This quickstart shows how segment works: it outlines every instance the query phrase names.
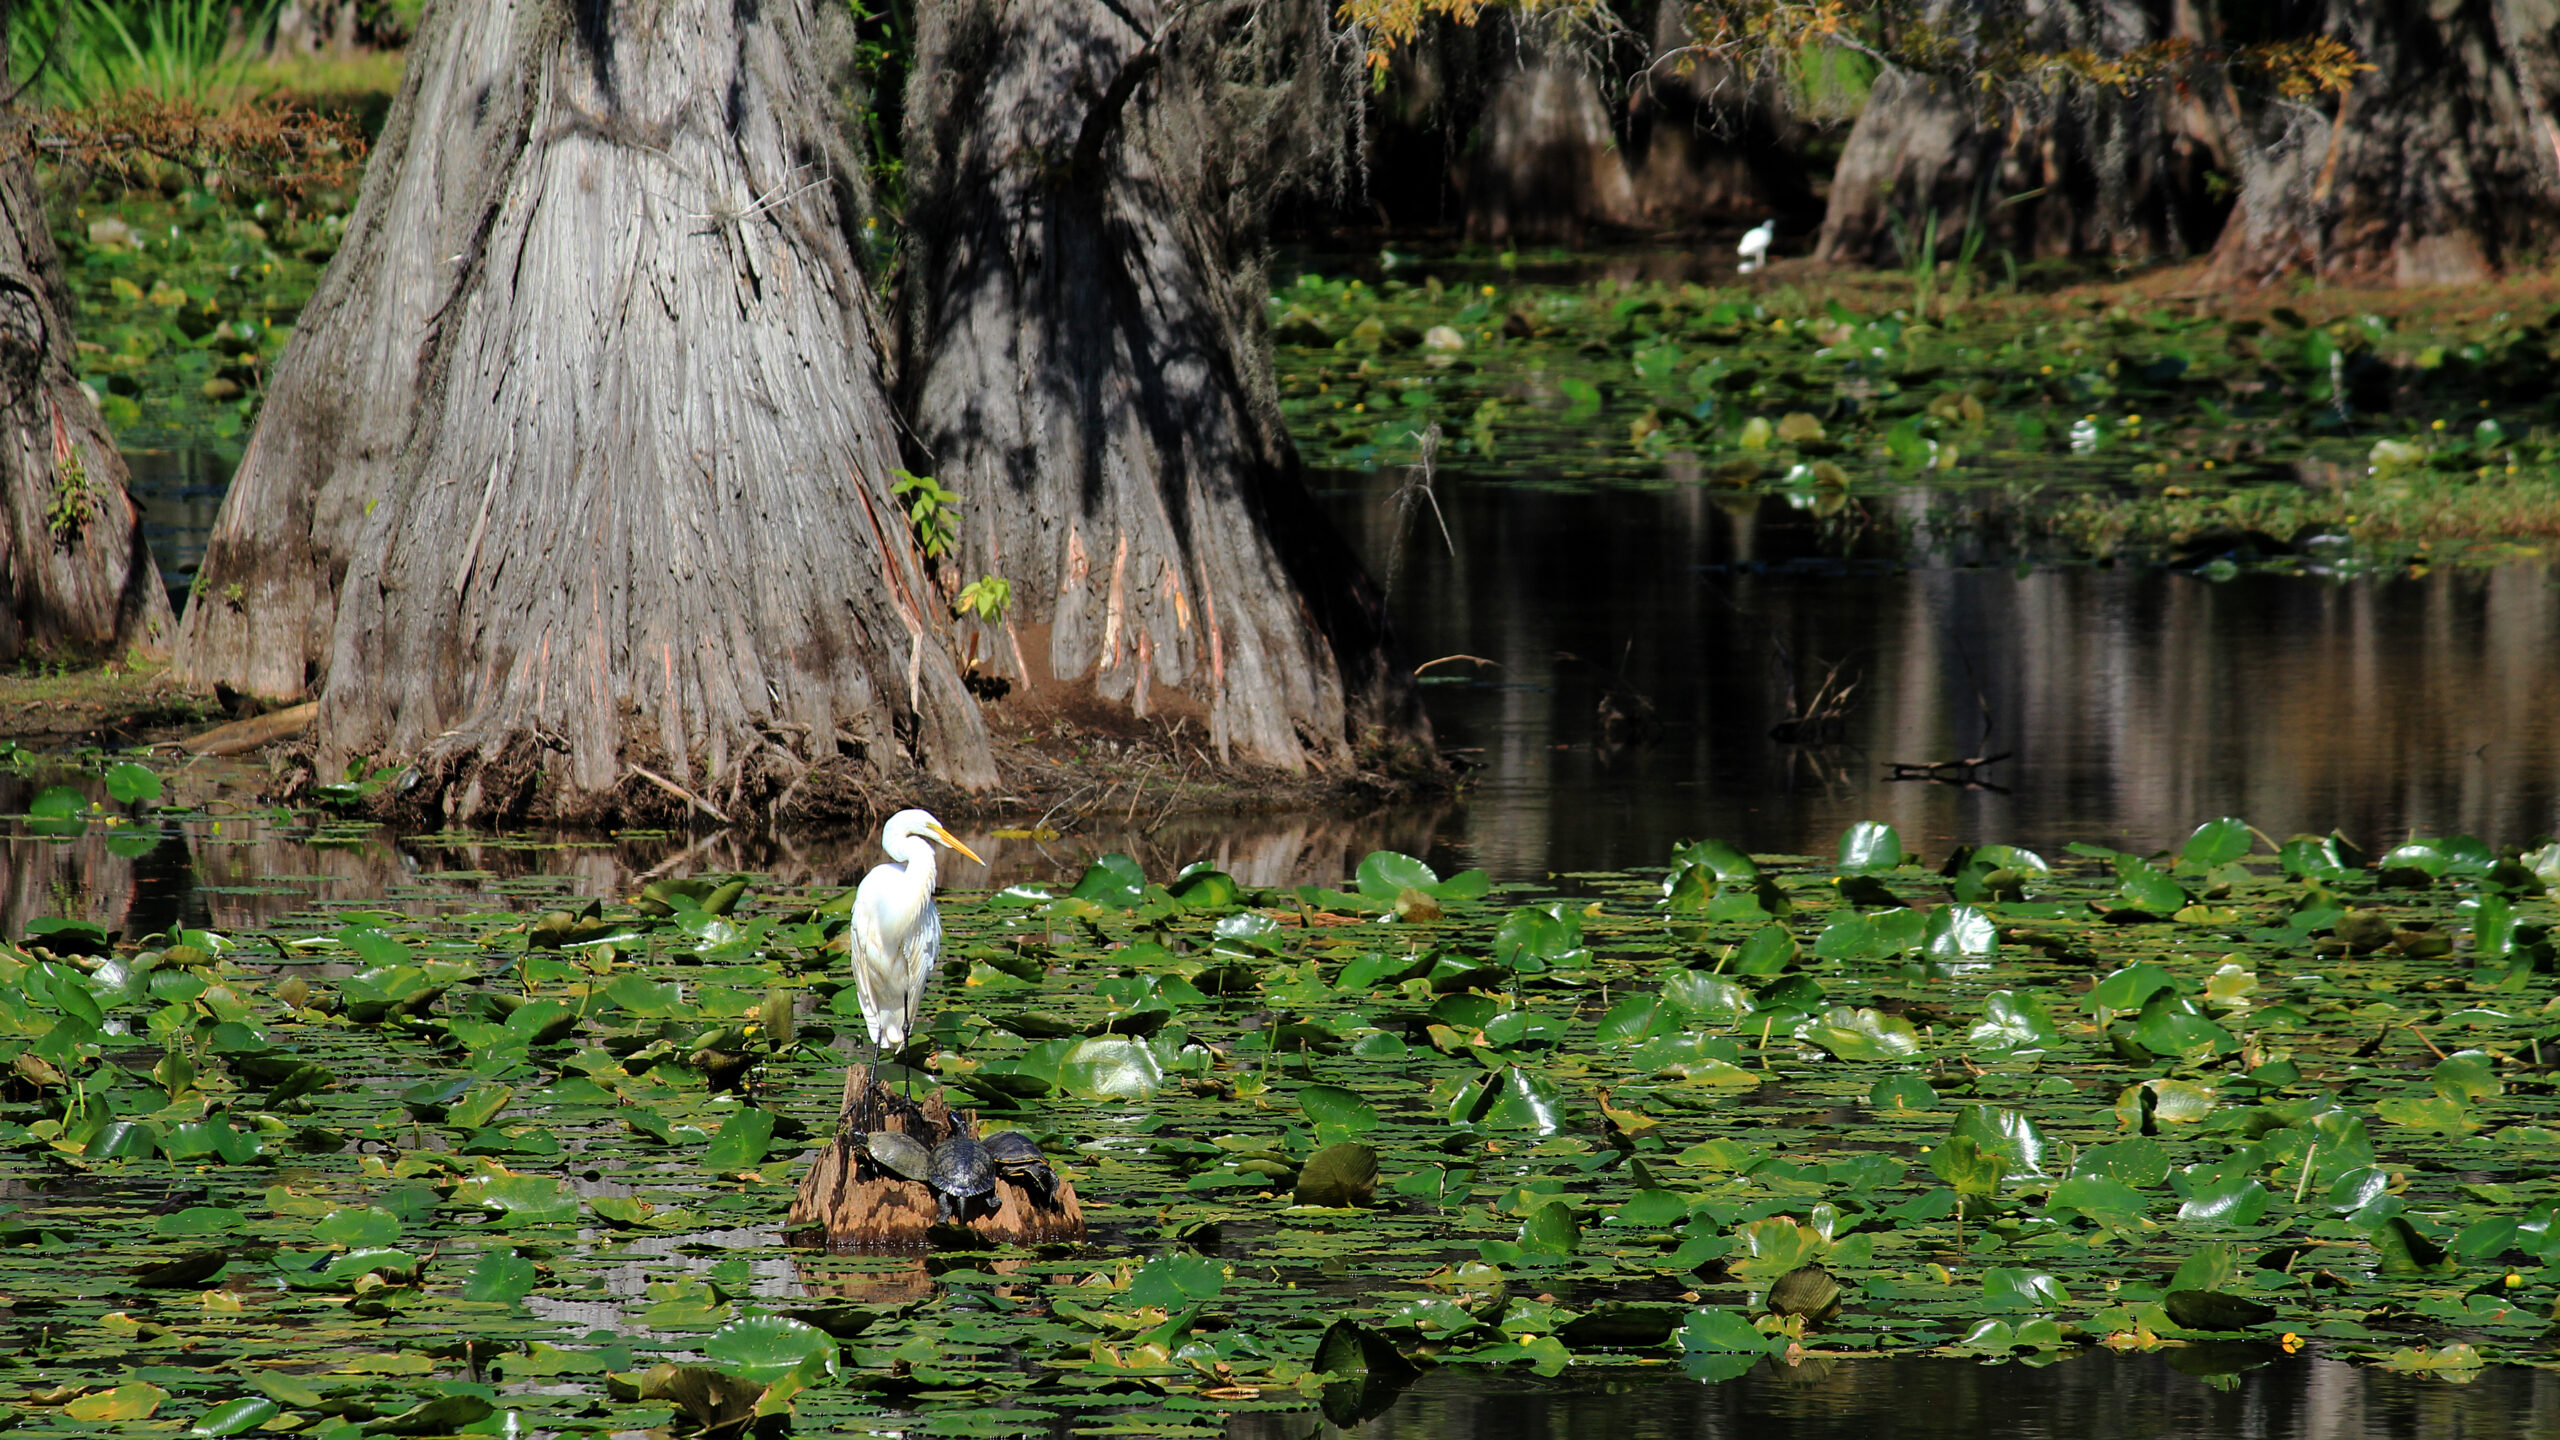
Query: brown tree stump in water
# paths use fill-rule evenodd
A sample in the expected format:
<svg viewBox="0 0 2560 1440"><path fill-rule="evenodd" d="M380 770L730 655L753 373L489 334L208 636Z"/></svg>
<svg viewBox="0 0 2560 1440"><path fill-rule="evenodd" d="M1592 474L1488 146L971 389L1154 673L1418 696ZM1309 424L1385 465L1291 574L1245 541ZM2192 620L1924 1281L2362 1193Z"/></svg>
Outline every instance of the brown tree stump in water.
<svg viewBox="0 0 2560 1440"><path fill-rule="evenodd" d="M916 1103L879 1084L870 1065L848 1066L836 1138L816 1154L788 1215L786 1234L794 1243L843 1248L921 1247L929 1242L929 1231L942 1222L937 1198L927 1185L885 1172L870 1159L863 1138L876 1129L902 1132L929 1148L957 1135L979 1133L975 1111L952 1112L938 1094ZM1046 1198L1000 1172L995 1180L994 1210L951 1222L994 1244L1029 1244L1082 1239L1086 1228L1073 1184L1061 1175Z"/></svg>

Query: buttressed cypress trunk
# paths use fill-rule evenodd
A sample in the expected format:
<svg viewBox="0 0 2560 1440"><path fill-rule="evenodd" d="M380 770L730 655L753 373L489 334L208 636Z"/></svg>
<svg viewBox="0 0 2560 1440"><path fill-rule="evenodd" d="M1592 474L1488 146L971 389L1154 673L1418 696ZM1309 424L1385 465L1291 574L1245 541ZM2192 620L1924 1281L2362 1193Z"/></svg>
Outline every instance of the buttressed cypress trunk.
<svg viewBox="0 0 2560 1440"><path fill-rule="evenodd" d="M2256 284L2299 269L2350 283L2442 284L2480 281L2522 254L2549 250L2560 221L2560 0L2329 0L2310 32L2339 38L2368 66L2345 95L2248 102L2237 90L2206 91L2241 170L2240 200L2212 257L2218 280Z"/></svg>
<svg viewBox="0 0 2560 1440"><path fill-rule="evenodd" d="M142 536L139 513L126 491L127 468L75 369L68 301L21 119L0 112L0 585L8 603L0 615L0 663L29 653L78 657L165 651L174 619L160 574Z"/></svg>
<svg viewBox="0 0 2560 1440"><path fill-rule="evenodd" d="M856 171L826 75L812 0L495 0L432 8L343 249L277 382L217 531L217 556L242 577L247 617L192 616L188 673L288 695L306 666L323 686L315 759L325 774L353 760L401 762L396 806L417 817L607 819L689 808L725 814L864 807L863 783L914 764L963 789L995 778L983 730L889 486L896 459L873 318L856 259Z"/></svg>
<svg viewBox="0 0 2560 1440"><path fill-rule="evenodd" d="M2014 81L1989 93L1960 63L1938 73L1891 69L1879 77L1849 136L1833 178L1817 257L1861 263L1908 263L1904 251L1924 238L1933 211L1940 256L1957 254L1969 223L1979 223L1987 250L2007 249L2020 257L2104 254L2127 257L2182 252L2199 224L2210 225L2188 139L2173 132L2177 109L2172 97L2156 89ZM1965 33L1969 47L2024 46L2041 53L2127 54L2162 39L2159 20L2146 0L2080 0L2048 5L1999 4L1972 9L1937 0L1925 7L1931 22ZM1972 53L1961 60L1998 65L2000 54Z"/></svg>
<svg viewBox="0 0 2560 1440"><path fill-rule="evenodd" d="M1279 418L1263 322L1262 224L1276 189L1340 147L1337 99L1356 50L1336 50L1323 0L942 0L923 9L906 147L914 269L908 334L910 409L926 464L963 504L958 548L940 570L947 585L993 573L1013 582L1011 630L979 637L993 667L1039 684L1068 683L1132 712L1198 718L1222 757L1295 770L1345 768L1370 739L1427 754L1428 733L1408 670L1394 653L1378 591L1309 497Z"/></svg>
<svg viewBox="0 0 2560 1440"><path fill-rule="evenodd" d="M335 262L324 272L269 380L268 398L209 538L199 591L221 599L188 606L173 666L180 680L200 690L222 687L274 704L302 700L327 671L341 585L366 517L392 489L401 449L418 408L420 358L433 318L463 280L459 260L474 250L500 148L518 146L533 75L519 67L521 6L444 5L428 13Z"/></svg>

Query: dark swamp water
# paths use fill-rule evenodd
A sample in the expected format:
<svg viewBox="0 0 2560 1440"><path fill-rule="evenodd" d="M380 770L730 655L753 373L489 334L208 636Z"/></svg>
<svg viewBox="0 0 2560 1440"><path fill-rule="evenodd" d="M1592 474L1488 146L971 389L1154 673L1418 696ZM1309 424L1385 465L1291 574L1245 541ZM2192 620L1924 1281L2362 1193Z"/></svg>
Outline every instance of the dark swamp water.
<svg viewBox="0 0 2560 1440"><path fill-rule="evenodd" d="M1443 474L1435 492L1450 534L1400 500L1401 473L1319 472L1326 502L1390 592L1411 656L1430 665L1426 693L1442 743L1475 767L1455 798L1374 816L1152 821L1144 807L1099 814L1045 845L973 834L995 883L1074 876L1094 854L1127 849L1152 872L1207 857L1249 884L1338 883L1369 849L1394 848L1508 879L1659 865L1677 840L1716 835L1755 852L1824 853L1853 820L1886 820L1933 861L1952 844L2003 841L2048 850L2082 839L2142 852L2176 844L2202 818L2237 813L2271 835L2336 827L2369 849L2417 832L2521 843L2560 826L2560 585L2547 564L2339 577L2232 576L2021 561L1960 491L1918 489L1825 521L1773 497L1718 496L1692 484L1603 488ZM2269 1353L2237 1376L2183 1374L2165 1357L2096 1352L2040 1368L1902 1359L1753 1372L1719 1387L1627 1371L1555 1381L1451 1372L1426 1379L1355 1431L1365 1436L1566 1437L2265 1437L2269 1440L2560 1436L2560 1377L2493 1369L2466 1386ZM620 895L646 874L748 867L790 882L850 883L874 858L869 834L455 843L215 809L104 849L44 839L8 822L0 926L70 912L137 934L183 923L242 929L316 903L387 900L405 907L487 906L490 876L520 893ZM137 469L137 488L173 586L182 588L219 498L218 465L166 456ZM1770 735L1833 666L1856 686L1835 727L1796 744ZM1338 1434L1312 1411L1240 1415L1229 1434L1263 1440ZM2003 755L1952 784L1889 778L1895 764ZM24 809L23 787L0 778L0 810ZM173 802L212 786L211 775L180 781Z"/></svg>
<svg viewBox="0 0 2560 1440"><path fill-rule="evenodd" d="M1396 471L1316 473L1320 493L1389 593L1408 651L1420 664L1439 741L1471 768L1455 799L1363 817L1273 817L1147 827L1149 806L1105 807L1059 843L985 842L1003 880L1071 874L1107 848L1177 862L1209 854L1250 884L1334 882L1368 850L1388 846L1507 879L1658 864L1676 842L1714 835L1756 852L1821 853L1856 819L1890 821L1926 854L1996 840L2045 850L2079 839L2144 852L2174 844L2204 817L2236 813L2271 835L2338 829L2368 849L2416 834L2470 833L2498 846L2560 830L2560 575L2547 562L2326 577L2248 573L2221 580L2158 566L2021 562L1964 491L1924 487L1824 520L1774 497L1715 494L1700 486L1591 487L1443 474L1435 489L1448 541ZM136 490L178 600L220 500L217 461L172 451L136 463ZM869 865L867 836L802 835L778 847L783 862L816 875ZM1852 688L1835 728L1786 744L1771 735L1830 676ZM1896 766L2003 755L1980 769L1896 779ZM645 871L672 853L647 843L626 858Z"/></svg>
<svg viewBox="0 0 2560 1440"><path fill-rule="evenodd" d="M1426 1377L1385 1411L1347 1433L1310 1416L1288 1414L1243 1418L1229 1428L1234 1440L1305 1440L1350 1433L1372 1440L1468 1435L1476 1440L1572 1440L1589 1435L1634 1440L2192 1440L2515 1440L2560 1434L2560 1379L2539 1372L2498 1369L2465 1386L2383 1374L2335 1362L2296 1358L2212 1381L2180 1372L2164 1357L2100 1352L2041 1368L1922 1360L1845 1362L1790 1371L1764 1366L1721 1385L1702 1387L1676 1375L1567 1383L1448 1373Z"/></svg>

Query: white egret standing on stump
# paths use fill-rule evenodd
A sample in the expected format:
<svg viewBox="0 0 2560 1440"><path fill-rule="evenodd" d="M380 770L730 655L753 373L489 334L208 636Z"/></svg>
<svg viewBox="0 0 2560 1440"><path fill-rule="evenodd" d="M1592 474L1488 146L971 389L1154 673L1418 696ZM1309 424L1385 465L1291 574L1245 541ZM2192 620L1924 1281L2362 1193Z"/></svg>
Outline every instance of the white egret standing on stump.
<svg viewBox="0 0 2560 1440"><path fill-rule="evenodd" d="M935 842L949 847L981 864L986 863L923 809L907 809L892 816L882 831L882 845L895 863L876 866L859 882L853 907L851 940L858 995L877 1058L903 1049L920 1015L923 997L939 957L943 929L933 899L936 877Z"/></svg>
<svg viewBox="0 0 2560 1440"><path fill-rule="evenodd" d="M1744 234L1736 249L1742 260L1738 268L1741 273L1752 273L1764 264L1775 233L1775 221L1771 218Z"/></svg>

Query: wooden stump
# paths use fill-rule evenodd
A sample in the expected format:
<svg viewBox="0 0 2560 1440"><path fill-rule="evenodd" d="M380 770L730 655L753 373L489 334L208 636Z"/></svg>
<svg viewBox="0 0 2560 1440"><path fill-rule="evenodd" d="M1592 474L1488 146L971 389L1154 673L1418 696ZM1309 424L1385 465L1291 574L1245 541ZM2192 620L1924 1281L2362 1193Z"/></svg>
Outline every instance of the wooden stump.
<svg viewBox="0 0 2560 1440"><path fill-rule="evenodd" d="M924 1247L937 1224L951 1224L993 1244L1029 1244L1082 1239L1086 1228L1073 1184L1060 1175L1046 1197L999 1172L990 1211L943 1223L936 1196L926 1184L888 1173L872 1161L863 1141L871 1131L894 1129L930 1148L956 1135L979 1133L975 1111L951 1112L938 1093L917 1104L879 1083L870 1065L854 1065L847 1070L836 1139L816 1153L789 1213L786 1234L794 1243L868 1249Z"/></svg>

